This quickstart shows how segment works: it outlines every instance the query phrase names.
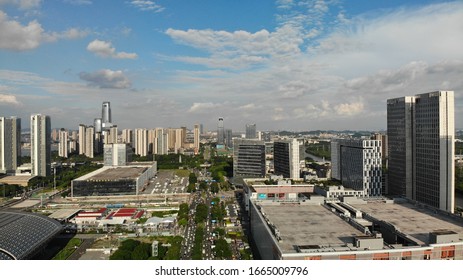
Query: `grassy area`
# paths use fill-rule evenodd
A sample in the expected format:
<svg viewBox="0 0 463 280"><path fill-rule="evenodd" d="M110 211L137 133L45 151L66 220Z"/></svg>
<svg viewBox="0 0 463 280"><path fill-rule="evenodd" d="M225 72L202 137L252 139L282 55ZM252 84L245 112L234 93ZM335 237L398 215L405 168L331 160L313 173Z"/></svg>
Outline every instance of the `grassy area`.
<svg viewBox="0 0 463 280"><path fill-rule="evenodd" d="M175 169L177 170L173 170L175 175L176 175L180 177L189 177L190 171L186 169L187 170L183 169Z"/></svg>
<svg viewBox="0 0 463 280"><path fill-rule="evenodd" d="M83 240L76 238L72 238L65 247L53 257L53 260L65 260L81 245L82 241Z"/></svg>

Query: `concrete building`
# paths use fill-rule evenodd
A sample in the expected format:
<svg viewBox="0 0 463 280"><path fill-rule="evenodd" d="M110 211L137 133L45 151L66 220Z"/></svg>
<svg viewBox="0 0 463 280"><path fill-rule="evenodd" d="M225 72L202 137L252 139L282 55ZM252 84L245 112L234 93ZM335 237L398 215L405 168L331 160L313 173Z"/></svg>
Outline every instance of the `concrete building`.
<svg viewBox="0 0 463 280"><path fill-rule="evenodd" d="M142 190L149 183L149 179L153 178L156 174L157 167L156 162L147 162L142 164L130 164L126 166L117 166L119 167L106 166L88 174L76 179L71 182L71 197L80 196L98 196L121 195L138 195Z"/></svg>
<svg viewBox="0 0 463 280"><path fill-rule="evenodd" d="M102 131L102 119L100 118L95 118L94 121L94 125L95 133L101 133Z"/></svg>
<svg viewBox="0 0 463 280"><path fill-rule="evenodd" d="M289 178L296 179L300 178L300 145L297 139L284 139L274 141L274 147L273 151L274 157L274 171L275 175L281 175L285 178Z"/></svg>
<svg viewBox="0 0 463 280"><path fill-rule="evenodd" d="M230 129L226 129L224 132L225 137L224 142L225 140L225 147L229 148L233 148L233 137L232 130Z"/></svg>
<svg viewBox="0 0 463 280"><path fill-rule="evenodd" d="M79 125L78 141L79 151L79 155L84 155L86 151L86 145L85 147L86 141L86 125L82 124Z"/></svg>
<svg viewBox="0 0 463 280"><path fill-rule="evenodd" d="M245 138L248 139L256 139L256 124L246 124L246 131Z"/></svg>
<svg viewBox="0 0 463 280"><path fill-rule="evenodd" d="M169 151L169 139L167 130L162 128L158 128L157 127L156 132L155 154L160 155L167 155Z"/></svg>
<svg viewBox="0 0 463 280"><path fill-rule="evenodd" d="M199 154L200 146L200 126L199 124L195 124L194 127L194 155Z"/></svg>
<svg viewBox="0 0 463 280"><path fill-rule="evenodd" d="M234 177L255 178L261 178L265 177L266 173L265 146L265 142L257 140L239 139L234 139L233 162L233 167Z"/></svg>
<svg viewBox="0 0 463 280"><path fill-rule="evenodd" d="M51 126L50 117L45 115L37 114L31 116L31 122L30 126L31 130L31 153L32 175L35 176L47 176L51 175L51 138L50 140Z"/></svg>
<svg viewBox="0 0 463 280"><path fill-rule="evenodd" d="M132 129L123 129L122 132L122 143L125 143L133 145L134 140L133 131Z"/></svg>
<svg viewBox="0 0 463 280"><path fill-rule="evenodd" d="M134 145L135 150L135 154L142 156L147 156L148 154L148 130L146 129L135 129L135 137L134 141L135 141Z"/></svg>
<svg viewBox="0 0 463 280"><path fill-rule="evenodd" d="M20 165L21 149L21 119L16 117L4 118L6 117L0 117L0 173L7 173L11 174L15 173L16 169Z"/></svg>
<svg viewBox="0 0 463 280"><path fill-rule="evenodd" d="M382 169L381 146L381 141L375 140L347 139L335 139L331 141L332 161L332 178L340 180L345 187L358 191L363 191L366 196L381 196L382 186Z"/></svg>
<svg viewBox="0 0 463 280"><path fill-rule="evenodd" d="M69 149L68 145L69 141L68 139L69 137L69 132L62 128L59 132L59 146L58 153L60 157L66 158L68 157Z"/></svg>
<svg viewBox="0 0 463 280"><path fill-rule="evenodd" d="M455 169L454 165L455 135L454 112L454 91L438 91L414 96L392 99L388 100L388 127L389 149L389 189L391 194L401 195L413 200L424 203L439 209L453 213L455 205L454 198L455 187L454 183Z"/></svg>
<svg viewBox="0 0 463 280"><path fill-rule="evenodd" d="M130 145L123 143L119 144L105 144L104 147L104 166L126 166L132 159L132 150L130 146Z"/></svg>
<svg viewBox="0 0 463 280"><path fill-rule="evenodd" d="M94 151L95 145L95 134L93 126L90 126L86 128L86 135L85 142L86 140L85 149L85 155L90 158L93 158L95 154L95 149Z"/></svg>
<svg viewBox="0 0 463 280"><path fill-rule="evenodd" d="M368 201L326 203L326 204L300 200L295 203L270 201L266 200L250 200L249 212L252 240L261 259L268 260L420 260L463 259L463 218L455 216L451 216L414 204L403 201Z"/></svg>

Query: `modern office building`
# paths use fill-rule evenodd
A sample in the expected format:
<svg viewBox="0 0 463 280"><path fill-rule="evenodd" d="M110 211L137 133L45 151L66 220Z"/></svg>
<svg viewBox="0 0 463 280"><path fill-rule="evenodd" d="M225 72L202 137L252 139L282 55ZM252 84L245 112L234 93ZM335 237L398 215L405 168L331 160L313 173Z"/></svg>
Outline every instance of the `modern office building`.
<svg viewBox="0 0 463 280"><path fill-rule="evenodd" d="M387 133L389 146L388 153L389 168L388 169L388 194L393 195L401 195L412 199L414 196L412 192L413 186L413 170L414 166L413 159L414 128L413 122L415 97L408 96L399 98L391 99L387 100Z"/></svg>
<svg viewBox="0 0 463 280"><path fill-rule="evenodd" d="M248 139L255 139L257 138L256 129L256 124L246 124L246 129L245 138Z"/></svg>
<svg viewBox="0 0 463 280"><path fill-rule="evenodd" d="M21 149L21 119L16 117L4 118L6 117L0 117L0 173L15 173L16 169L20 165Z"/></svg>
<svg viewBox="0 0 463 280"><path fill-rule="evenodd" d="M59 132L59 146L58 153L60 157L67 158L68 156L69 148L68 146L69 140L68 141L69 136L69 132L62 128Z"/></svg>
<svg viewBox="0 0 463 280"><path fill-rule="evenodd" d="M49 176L51 173L51 141L50 137L51 131L51 124L49 116L39 114L31 115L31 122L30 126L31 132L31 153L32 175L35 176Z"/></svg>
<svg viewBox="0 0 463 280"><path fill-rule="evenodd" d="M404 196L410 199L453 213L455 204L454 199L455 186L454 181L455 172L454 161L454 141L455 135L454 112L454 91L438 91L418 95L411 97L405 97L387 100L388 120L389 162L388 174L389 178L389 193Z"/></svg>
<svg viewBox="0 0 463 280"><path fill-rule="evenodd" d="M101 133L102 131L102 119L100 118L95 118L94 121L94 125L95 133Z"/></svg>
<svg viewBox="0 0 463 280"><path fill-rule="evenodd" d="M224 124L224 120L223 118L219 118L218 120L217 131L217 145L225 145L225 137Z"/></svg>
<svg viewBox="0 0 463 280"><path fill-rule="evenodd" d="M110 106L110 102L106 102L103 102L102 107L102 130L109 130L112 126L111 110Z"/></svg>
<svg viewBox="0 0 463 280"><path fill-rule="evenodd" d="M233 171L234 177L251 178L261 178L265 177L266 173L265 146L265 142L257 140L241 139L234 139L233 164Z"/></svg>
<svg viewBox="0 0 463 280"><path fill-rule="evenodd" d="M229 148L233 148L233 137L232 130L230 129L226 129L224 132L225 137L224 139L225 143L225 147Z"/></svg>
<svg viewBox="0 0 463 280"><path fill-rule="evenodd" d="M300 157L299 155L300 145L297 139L283 139L274 141L274 147L273 151L274 157L274 171L275 175L281 175L285 178L297 179L300 178Z"/></svg>
<svg viewBox="0 0 463 280"><path fill-rule="evenodd" d="M125 143L120 143L122 144L105 144L104 147L104 166L126 166L132 159L132 151L131 146Z"/></svg>
<svg viewBox="0 0 463 280"><path fill-rule="evenodd" d="M377 140L347 139L333 139L331 142L332 177L341 181L343 186L357 191L363 191L365 197L370 197L381 196L382 192L382 168L381 141Z"/></svg>

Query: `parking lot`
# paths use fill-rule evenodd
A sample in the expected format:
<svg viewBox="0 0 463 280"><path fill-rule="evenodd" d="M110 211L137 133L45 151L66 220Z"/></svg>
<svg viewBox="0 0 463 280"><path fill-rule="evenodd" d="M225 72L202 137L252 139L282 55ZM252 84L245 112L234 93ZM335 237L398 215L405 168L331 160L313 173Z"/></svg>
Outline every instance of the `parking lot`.
<svg viewBox="0 0 463 280"><path fill-rule="evenodd" d="M187 188L188 184L188 177L181 177L174 174L174 171L162 170L158 172L156 177L151 179L148 185L142 193L145 194L169 194L186 193Z"/></svg>

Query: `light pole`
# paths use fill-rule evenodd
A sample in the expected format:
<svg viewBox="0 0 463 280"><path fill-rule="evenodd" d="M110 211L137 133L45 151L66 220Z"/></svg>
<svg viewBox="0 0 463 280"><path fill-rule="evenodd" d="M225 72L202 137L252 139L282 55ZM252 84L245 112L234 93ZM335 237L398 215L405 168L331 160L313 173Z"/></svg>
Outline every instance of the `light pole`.
<svg viewBox="0 0 463 280"><path fill-rule="evenodd" d="M56 193L56 166L53 167L54 171L54 190Z"/></svg>

